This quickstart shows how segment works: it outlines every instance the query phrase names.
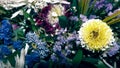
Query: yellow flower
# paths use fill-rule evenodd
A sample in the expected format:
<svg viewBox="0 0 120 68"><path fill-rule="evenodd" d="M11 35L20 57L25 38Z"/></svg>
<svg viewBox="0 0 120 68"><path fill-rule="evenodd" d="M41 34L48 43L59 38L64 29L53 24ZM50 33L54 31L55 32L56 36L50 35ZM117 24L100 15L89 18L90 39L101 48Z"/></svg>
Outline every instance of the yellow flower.
<svg viewBox="0 0 120 68"><path fill-rule="evenodd" d="M104 22L98 19L93 19L89 20L82 24L82 25L79 31L79 36L81 43L82 47L86 47L85 48L90 50L93 51L106 50L104 49L108 48L109 45L112 45L112 41L113 43L114 41L113 33L110 27Z"/></svg>

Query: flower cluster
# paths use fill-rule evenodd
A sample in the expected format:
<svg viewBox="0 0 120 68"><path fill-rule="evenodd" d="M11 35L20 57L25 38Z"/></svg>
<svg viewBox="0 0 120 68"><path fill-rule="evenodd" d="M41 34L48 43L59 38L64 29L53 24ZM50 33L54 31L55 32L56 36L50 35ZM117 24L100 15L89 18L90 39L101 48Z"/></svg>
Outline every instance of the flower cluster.
<svg viewBox="0 0 120 68"><path fill-rule="evenodd" d="M48 45L44 42L41 41L43 40L40 40L36 34L31 32L28 32L26 35L26 42L31 43L32 48L36 49L31 52L36 53L37 53L40 58L42 58L46 57L49 51L46 46Z"/></svg>
<svg viewBox="0 0 120 68"><path fill-rule="evenodd" d="M4 42L2 44L8 45L11 44L12 32L12 27L9 22L8 20L4 20L1 22L0 31L0 40Z"/></svg>
<svg viewBox="0 0 120 68"><path fill-rule="evenodd" d="M120 4L120 0L20 0L16 1L12 0L0 0L0 66L4 68L4 67L15 68L59 68L101 68L99 67L108 68L120 68L119 65L120 61L120 44L120 12L119 8Z"/></svg>

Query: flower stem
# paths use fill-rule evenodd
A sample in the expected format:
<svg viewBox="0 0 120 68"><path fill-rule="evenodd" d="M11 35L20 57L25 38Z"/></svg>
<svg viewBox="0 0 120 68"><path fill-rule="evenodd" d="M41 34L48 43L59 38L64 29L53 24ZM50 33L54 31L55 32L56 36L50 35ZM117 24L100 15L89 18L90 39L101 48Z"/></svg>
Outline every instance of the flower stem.
<svg viewBox="0 0 120 68"><path fill-rule="evenodd" d="M108 63L105 59L102 59L104 58L100 56L100 58L103 62L104 64L110 68L115 68L113 66Z"/></svg>

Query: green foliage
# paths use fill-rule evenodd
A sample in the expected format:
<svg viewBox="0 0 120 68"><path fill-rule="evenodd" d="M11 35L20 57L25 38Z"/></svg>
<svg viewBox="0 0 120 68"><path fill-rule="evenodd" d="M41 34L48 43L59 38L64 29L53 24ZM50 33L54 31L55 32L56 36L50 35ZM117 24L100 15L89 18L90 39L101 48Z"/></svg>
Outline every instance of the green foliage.
<svg viewBox="0 0 120 68"><path fill-rule="evenodd" d="M59 23L62 28L65 28L69 26L68 22L69 22L66 16L60 16L59 19Z"/></svg>
<svg viewBox="0 0 120 68"><path fill-rule="evenodd" d="M73 59L73 61L72 62L74 67L77 68L79 65L82 59L83 54L82 56L82 50L78 50L78 51Z"/></svg>
<svg viewBox="0 0 120 68"><path fill-rule="evenodd" d="M20 55L20 51L15 51L15 52L7 57L6 56L6 60L7 60L12 64L10 65L15 66L16 61L15 63L15 57L16 55Z"/></svg>
<svg viewBox="0 0 120 68"><path fill-rule="evenodd" d="M14 37L15 40L20 39L24 39L24 34L25 34L24 30L25 29L19 28L15 30L14 31L15 39Z"/></svg>
<svg viewBox="0 0 120 68"><path fill-rule="evenodd" d="M78 0L78 12L79 14L83 14L86 15L88 11L90 4L90 0Z"/></svg>
<svg viewBox="0 0 120 68"><path fill-rule="evenodd" d="M88 62L92 64L98 68L107 68L107 66L98 58L86 58L88 57L85 58L82 60Z"/></svg>
<svg viewBox="0 0 120 68"><path fill-rule="evenodd" d="M29 20L31 24L32 25L28 25L31 26L32 30L36 32L37 32L37 28L36 28L34 19L33 19L32 15L31 15L24 10L23 11L23 15L24 13L25 20Z"/></svg>
<svg viewBox="0 0 120 68"><path fill-rule="evenodd" d="M0 7L0 15L5 14L8 12L1 6Z"/></svg>

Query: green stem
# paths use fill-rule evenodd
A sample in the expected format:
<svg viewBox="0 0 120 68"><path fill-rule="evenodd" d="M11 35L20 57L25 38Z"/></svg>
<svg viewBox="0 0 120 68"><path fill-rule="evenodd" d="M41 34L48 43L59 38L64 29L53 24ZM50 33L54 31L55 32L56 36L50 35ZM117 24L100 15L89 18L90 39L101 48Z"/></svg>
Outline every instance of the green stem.
<svg viewBox="0 0 120 68"><path fill-rule="evenodd" d="M104 64L110 68L115 68L113 66L108 63L105 59L102 58L104 57L99 56L99 57L103 62Z"/></svg>

